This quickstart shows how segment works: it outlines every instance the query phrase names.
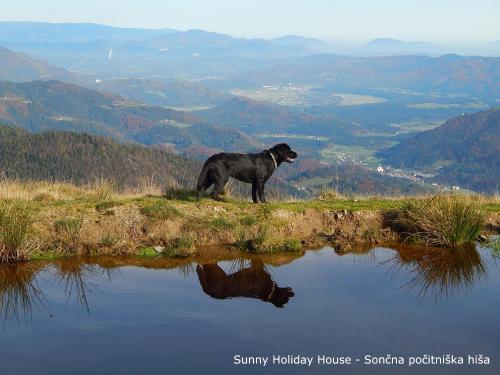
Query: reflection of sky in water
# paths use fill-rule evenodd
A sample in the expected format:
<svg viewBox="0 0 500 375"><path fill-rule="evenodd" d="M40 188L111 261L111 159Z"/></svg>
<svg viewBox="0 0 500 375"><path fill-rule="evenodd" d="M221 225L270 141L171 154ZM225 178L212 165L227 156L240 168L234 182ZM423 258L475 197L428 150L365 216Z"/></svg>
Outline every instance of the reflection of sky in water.
<svg viewBox="0 0 500 375"><path fill-rule="evenodd" d="M182 263L182 268L145 268L110 262L105 270L98 265L82 265L75 262L57 262L52 265L35 264L35 268L26 268L7 283L5 276L1 285L5 294L10 284L12 298L15 288L36 278L36 290L43 292L39 303L35 301L37 294L28 294L33 300L31 316L25 305L18 306L19 319L2 317L4 329L0 334L0 355L2 374L23 372L54 373L54 368L63 373L175 373L196 372L199 365L227 371L234 370L231 357L235 354L345 354L356 355L389 353L398 355L482 353L493 357L500 352L499 293L500 272L489 250L474 251L459 256L443 257L422 250L402 249L398 252L386 249L373 250L366 254L337 255L330 249L309 252L299 258L290 255L243 261L228 260L218 262L217 278L210 280L209 293L217 293L218 298L212 298L202 291L195 264ZM293 294L280 309L268 297L280 288L293 288ZM302 373L300 367L272 367L274 371ZM214 259L198 259L198 264L215 264ZM472 369L454 367L446 370L455 373ZM378 367L369 370L385 373L388 368ZM325 367L315 370L331 373L332 369ZM251 373L255 368L237 368ZM483 370L488 373L495 369L491 366ZM155 267L154 261L149 261L148 267ZM475 373L481 373L481 368L474 368ZM173 267L167 262L162 267ZM427 284L426 294L421 290Z"/></svg>

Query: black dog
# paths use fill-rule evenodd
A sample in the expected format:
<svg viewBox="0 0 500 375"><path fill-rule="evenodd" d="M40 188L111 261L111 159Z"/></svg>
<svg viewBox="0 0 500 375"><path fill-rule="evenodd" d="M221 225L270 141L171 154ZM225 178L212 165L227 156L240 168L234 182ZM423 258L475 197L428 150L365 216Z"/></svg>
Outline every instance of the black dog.
<svg viewBox="0 0 500 375"><path fill-rule="evenodd" d="M213 298L220 299L225 299L238 297L255 298L259 299L265 302L271 302L275 307L282 308L294 295L293 290L289 287L279 287L265 268L261 261L256 260L251 262L250 267L244 267L231 274L227 274L218 264L209 264L197 265L196 270L201 285L204 292Z"/></svg>
<svg viewBox="0 0 500 375"><path fill-rule="evenodd" d="M258 203L259 199L262 203L267 203L265 195L264 185L277 167L284 161L291 163L297 158L297 153L291 150L289 145L282 143L260 153L252 154L224 153L216 154L207 159L204 164L197 183L198 199L203 192L214 183L214 188L211 194L214 199L219 200L219 195L223 193L224 188L230 177L234 178L241 181L252 184L252 198L254 203Z"/></svg>

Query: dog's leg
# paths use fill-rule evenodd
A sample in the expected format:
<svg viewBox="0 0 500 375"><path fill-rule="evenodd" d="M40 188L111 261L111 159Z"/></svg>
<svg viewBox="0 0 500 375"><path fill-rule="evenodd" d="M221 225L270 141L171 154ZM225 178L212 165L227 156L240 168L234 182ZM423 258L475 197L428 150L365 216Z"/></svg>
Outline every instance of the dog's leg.
<svg viewBox="0 0 500 375"><path fill-rule="evenodd" d="M267 203L265 192L265 182L262 182L258 184L258 194L261 202L263 203Z"/></svg>
<svg viewBox="0 0 500 375"><path fill-rule="evenodd" d="M220 180L220 179L215 182L214 188L211 194L212 194L212 198L215 200L221 200L220 195L222 195L224 191L225 186L227 183L229 179L230 178L225 178L224 180Z"/></svg>
<svg viewBox="0 0 500 375"><path fill-rule="evenodd" d="M213 199L218 201L221 200L220 195L222 194L224 187L224 185L215 185L213 190L212 191L211 195Z"/></svg>
<svg viewBox="0 0 500 375"><path fill-rule="evenodd" d="M257 193L258 188L257 187L257 183L253 182L255 183L252 183L252 199L254 203L259 203Z"/></svg>

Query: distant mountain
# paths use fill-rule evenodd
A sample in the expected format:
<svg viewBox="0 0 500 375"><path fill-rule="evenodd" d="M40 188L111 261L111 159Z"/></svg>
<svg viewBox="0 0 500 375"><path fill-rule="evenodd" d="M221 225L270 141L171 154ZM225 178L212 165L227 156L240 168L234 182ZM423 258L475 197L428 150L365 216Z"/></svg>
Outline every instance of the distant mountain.
<svg viewBox="0 0 500 375"><path fill-rule="evenodd" d="M168 29L157 30L117 28L92 24L9 23L0 21L0 43L11 49L44 59L50 63L70 70L88 74L99 74L98 78L115 77L143 77L159 76L171 78L201 78L226 76L257 67L264 67L291 57L311 55L314 51L299 45L279 45L264 39L255 39L237 38L222 34L200 30L181 31Z"/></svg>
<svg viewBox="0 0 500 375"><path fill-rule="evenodd" d="M313 38L309 38L296 35L285 35L285 36L269 40L270 42L276 45L287 46L299 46L308 49L312 51L321 53L330 52L336 52L336 47L324 41L317 39Z"/></svg>
<svg viewBox="0 0 500 375"><path fill-rule="evenodd" d="M44 79L58 79L75 80L77 76L64 69L52 66L43 61L32 58L23 54L14 52L10 50L0 47L0 81L10 81L21 82Z"/></svg>
<svg viewBox="0 0 500 375"><path fill-rule="evenodd" d="M33 45L40 43L45 43L56 45L63 43L82 43L100 40L143 40L160 35L177 32L177 30L171 29L155 29L125 28L89 23L58 23L36 22L6 22L4 21L0 23L0 44L9 44L16 45L20 44Z"/></svg>
<svg viewBox="0 0 500 375"><path fill-rule="evenodd" d="M177 111L160 107L148 106L109 94L104 94L78 86L57 81L34 81L25 83L0 82L0 121L6 124L16 125L35 132L52 129L82 132L111 137L119 141L136 142L148 145L159 144L170 144L181 150L190 146L197 145L228 150L249 150L259 146L253 139L237 130L225 129L205 123L199 118L187 112Z"/></svg>
<svg viewBox="0 0 500 375"><path fill-rule="evenodd" d="M338 56L325 54L305 57L290 63L277 65L264 69L258 69L244 74L236 75L228 79L212 82L210 87L227 88L238 87L255 88L264 85L312 84L317 85L333 85L339 90L349 90L373 88L396 90L407 90L418 93L464 94L485 97L492 101L500 97L500 58L492 57L467 57L455 55L446 55L435 58L423 56L358 57Z"/></svg>
<svg viewBox="0 0 500 375"><path fill-rule="evenodd" d="M387 163L397 167L413 168L436 173L435 181L450 185L456 185L487 193L499 192L500 184L500 107L493 110L455 117L449 120L441 126L435 129L423 132L396 146L380 152L380 156L386 159Z"/></svg>
<svg viewBox="0 0 500 375"><path fill-rule="evenodd" d="M276 44L264 39L256 39L236 38L228 35L200 30L193 29L183 32L173 33L152 38L145 42L146 46L162 52L167 56L172 55L191 56L194 54L200 57L240 57L253 58L266 56L266 58L291 56L312 54L311 51L299 45L291 45L291 46Z"/></svg>
<svg viewBox="0 0 500 375"><path fill-rule="evenodd" d="M237 97L219 106L195 113L211 122L219 124L223 126L240 129L251 135L260 134L285 134L317 136L326 136L330 137L351 135L356 128L330 116L319 116L308 114L292 108L263 102L241 97Z"/></svg>
<svg viewBox="0 0 500 375"><path fill-rule="evenodd" d="M202 107L207 106L209 107L221 104L231 99L233 95L212 90L199 83L195 82L175 80L165 80L156 78L146 79L106 79L93 84L92 87L100 91L107 92L119 95L129 99L152 105L172 107Z"/></svg>
<svg viewBox="0 0 500 375"><path fill-rule="evenodd" d="M358 54L373 56L411 55L438 55L443 54L443 49L431 43L418 41L408 42L404 42L399 40L387 38L379 38L371 41L358 50Z"/></svg>
<svg viewBox="0 0 500 375"><path fill-rule="evenodd" d="M115 181L119 187L139 186L147 179L161 186L177 184L181 186L194 186L197 170L201 168L200 163L158 150L130 144L118 144L110 139L83 134L64 132L44 132L36 134L17 128L5 126L0 126L0 176L24 180L36 180L67 181L79 184L89 183L98 178L103 178Z"/></svg>

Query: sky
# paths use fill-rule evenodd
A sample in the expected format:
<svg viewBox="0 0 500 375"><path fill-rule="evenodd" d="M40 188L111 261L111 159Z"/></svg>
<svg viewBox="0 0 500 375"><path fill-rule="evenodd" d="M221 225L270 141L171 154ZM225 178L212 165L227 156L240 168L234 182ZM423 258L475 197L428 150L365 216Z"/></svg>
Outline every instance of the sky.
<svg viewBox="0 0 500 375"><path fill-rule="evenodd" d="M224 33L235 36L268 38L291 34L320 38L331 41L365 41L380 37L389 37L409 41L418 41L461 43L491 42L500 39L500 0L299 0L154 0L82 0L0 0L0 21L91 22L124 27L171 28L186 30L195 28Z"/></svg>

